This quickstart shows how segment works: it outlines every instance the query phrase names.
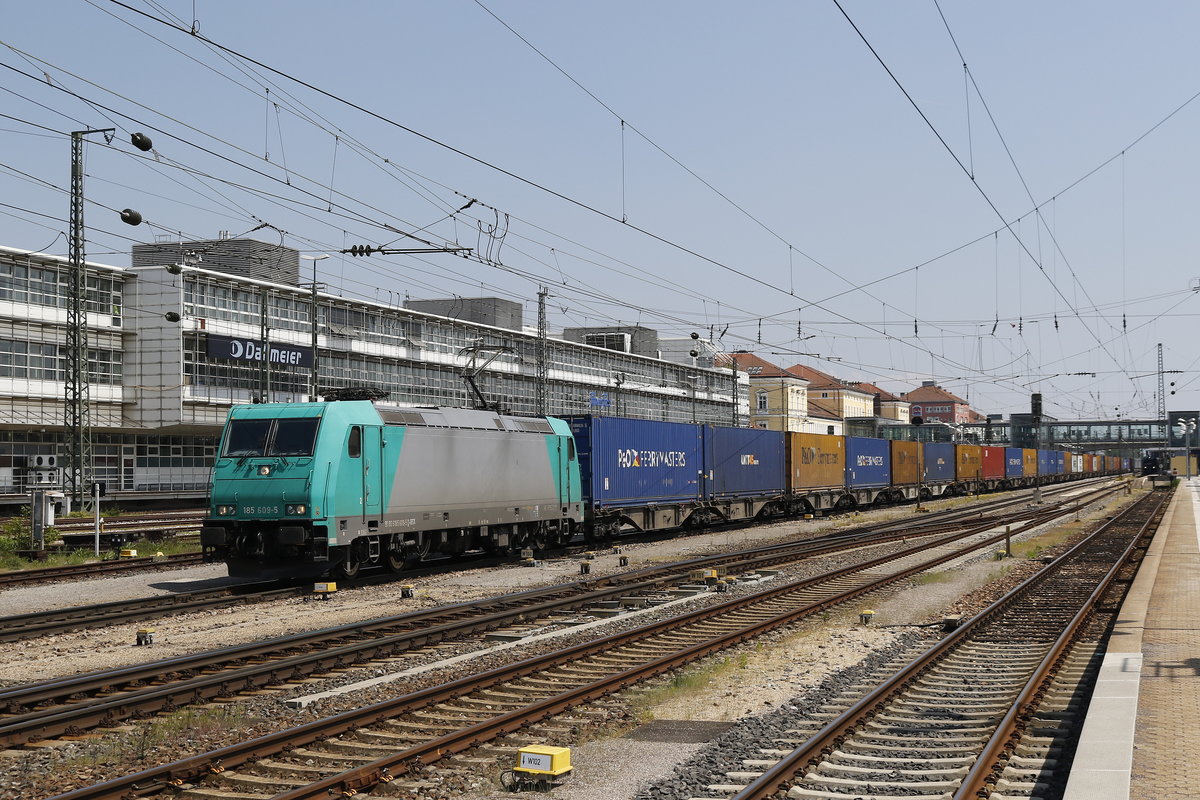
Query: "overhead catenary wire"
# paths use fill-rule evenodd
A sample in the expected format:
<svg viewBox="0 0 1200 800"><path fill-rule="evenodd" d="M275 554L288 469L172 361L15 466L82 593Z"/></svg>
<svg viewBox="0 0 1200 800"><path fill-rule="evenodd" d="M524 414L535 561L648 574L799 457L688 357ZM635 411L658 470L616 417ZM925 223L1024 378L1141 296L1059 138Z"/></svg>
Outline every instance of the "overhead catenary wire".
<svg viewBox="0 0 1200 800"><path fill-rule="evenodd" d="M1072 303L1057 285L1050 278L1044 267L1028 248L1019 234L1013 230L1003 214L980 184L971 173L931 121L846 11L838 0L831 0L870 51L872 55L883 68L942 146L969 179L971 184L981 196L994 213L1004 224L1005 229L1013 236L1022 251L1028 255L1048 281L1051 286L1074 311ZM1085 324L1084 327L1112 361L1120 367L1120 363L1096 333Z"/></svg>
<svg viewBox="0 0 1200 800"><path fill-rule="evenodd" d="M885 336L884 338L889 338ZM290 227L290 226L289 225L289 227Z"/></svg>

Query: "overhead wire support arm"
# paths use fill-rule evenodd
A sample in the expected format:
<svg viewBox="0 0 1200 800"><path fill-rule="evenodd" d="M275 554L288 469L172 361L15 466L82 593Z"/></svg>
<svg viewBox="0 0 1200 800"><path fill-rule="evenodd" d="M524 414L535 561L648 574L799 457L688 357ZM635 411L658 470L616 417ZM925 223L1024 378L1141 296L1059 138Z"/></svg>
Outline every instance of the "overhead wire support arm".
<svg viewBox="0 0 1200 800"><path fill-rule="evenodd" d="M356 245L340 250L339 253L357 256L415 254L440 253L469 253L474 249L469 247L453 246L421 248L400 248L378 247L367 245Z"/></svg>

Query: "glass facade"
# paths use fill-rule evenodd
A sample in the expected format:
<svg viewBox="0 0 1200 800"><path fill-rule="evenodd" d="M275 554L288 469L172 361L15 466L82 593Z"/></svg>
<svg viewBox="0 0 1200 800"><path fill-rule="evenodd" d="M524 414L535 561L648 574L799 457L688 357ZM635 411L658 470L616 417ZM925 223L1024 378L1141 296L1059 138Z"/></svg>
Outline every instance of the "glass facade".
<svg viewBox="0 0 1200 800"><path fill-rule="evenodd" d="M117 269L92 264L87 281L92 431L95 478L105 483L110 500L124 492L168 492L197 497L206 492L226 407L263 396L264 372L259 362L209 355L207 337L214 334L258 342L265 310L271 342L307 350L312 332L312 295L302 287L263 283L188 266L180 275L159 268ZM476 398L462 375L473 365L491 361L473 377L485 400L513 414L537 414L539 340L534 334L428 315L404 309L323 295L318 309L320 387L374 387L390 392L389 402L410 405L472 406ZM65 467L62 400L66 378L64 353L68 274L64 259L0 250L0 406L6 409L0 432L0 494L17 503L28 489L30 457L55 455ZM552 339L545 342L546 413L561 415L587 413L722 424L746 423L747 388L730 373ZM306 401L310 395L309 366L272 364L269 376L270 401ZM154 429L169 425L183 432L159 436ZM167 321L168 311L182 315L183 323ZM741 417L735 417L734 397L740 399Z"/></svg>
<svg viewBox="0 0 1200 800"><path fill-rule="evenodd" d="M369 305L322 296L318 302L320 388L370 387L389 392L389 402L412 405L472 406L476 398L463 377L474 359L480 364L496 356L474 379L485 400L513 414L536 414L538 342L536 336L437 317L426 317L405 309ZM737 392L732 373L667 362L553 339L547 341L547 413L554 415L596 413L666 420L733 424L732 398ZM308 344L311 296L299 290L239 286L235 279L198 272L185 273L183 315L236 324L247 338L259 340L264 306L273 343L285 338L281 331L296 332L286 340ZM183 341L183 371L189 399L246 402L263 395L264 375L259 363L207 356L204 332L188 332ZM274 401L301 401L307 399L311 377L309 367L271 367L269 398Z"/></svg>

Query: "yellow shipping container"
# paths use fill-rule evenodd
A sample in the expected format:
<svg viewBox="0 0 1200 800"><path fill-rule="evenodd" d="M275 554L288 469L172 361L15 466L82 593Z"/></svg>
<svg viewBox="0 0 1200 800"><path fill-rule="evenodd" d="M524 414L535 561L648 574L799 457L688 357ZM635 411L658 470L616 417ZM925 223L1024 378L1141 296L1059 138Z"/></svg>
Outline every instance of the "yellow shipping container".
<svg viewBox="0 0 1200 800"><path fill-rule="evenodd" d="M1036 449L1024 448L1022 452L1023 468L1023 475L1026 477L1036 477L1038 474L1038 458Z"/></svg>
<svg viewBox="0 0 1200 800"><path fill-rule="evenodd" d="M792 490L838 487L843 486L845 481L845 437L823 434L789 432L786 439L788 474L788 487Z"/></svg>
<svg viewBox="0 0 1200 800"><path fill-rule="evenodd" d="M959 481L980 479L982 475L982 447L977 445L961 445L956 445L956 477Z"/></svg>
<svg viewBox="0 0 1200 800"><path fill-rule="evenodd" d="M923 447L922 443L894 440L891 443L891 458L892 484L898 486L918 484L921 476L922 468Z"/></svg>

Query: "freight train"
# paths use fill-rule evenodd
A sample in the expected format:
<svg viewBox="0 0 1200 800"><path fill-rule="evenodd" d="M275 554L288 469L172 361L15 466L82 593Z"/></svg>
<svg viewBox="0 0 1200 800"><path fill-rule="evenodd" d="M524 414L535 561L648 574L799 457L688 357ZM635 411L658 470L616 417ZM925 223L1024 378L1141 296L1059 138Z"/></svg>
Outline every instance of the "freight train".
<svg viewBox="0 0 1200 800"><path fill-rule="evenodd" d="M458 554L477 549L497 553L557 547L582 534L591 543L605 543L622 532L693 528L728 521L822 513L927 498L1022 487L1131 470L1130 459L1058 451L941 443L922 443L601 416L515 417L489 411L453 408L388 408L366 400L237 406L230 411L213 468L209 514L200 533L207 559L226 562L232 575L264 577L332 574L352 578L364 567L379 566L398 572L431 553Z"/></svg>

